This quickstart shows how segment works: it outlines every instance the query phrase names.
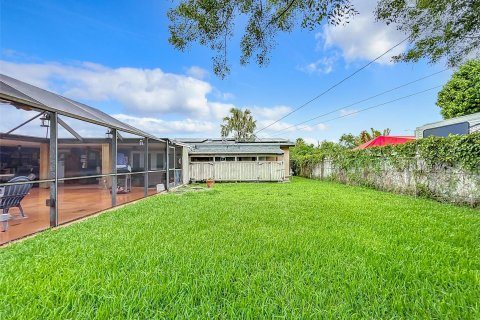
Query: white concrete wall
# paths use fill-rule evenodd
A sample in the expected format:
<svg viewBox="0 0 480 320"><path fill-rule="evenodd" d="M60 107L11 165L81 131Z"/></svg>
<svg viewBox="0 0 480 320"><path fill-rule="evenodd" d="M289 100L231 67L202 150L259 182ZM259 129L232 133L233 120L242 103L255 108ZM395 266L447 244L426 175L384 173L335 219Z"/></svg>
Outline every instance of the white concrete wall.
<svg viewBox="0 0 480 320"><path fill-rule="evenodd" d="M343 170L335 167L335 164L329 160L325 160L314 167L309 178L333 180L348 184L359 185L368 185L382 190L415 195L421 195L440 200L457 203L462 203L474 205L480 204L480 172L468 172L461 169L442 166L431 167L426 165L422 159L418 159L405 169L401 170L385 162L380 170L373 169L368 167L357 169Z"/></svg>

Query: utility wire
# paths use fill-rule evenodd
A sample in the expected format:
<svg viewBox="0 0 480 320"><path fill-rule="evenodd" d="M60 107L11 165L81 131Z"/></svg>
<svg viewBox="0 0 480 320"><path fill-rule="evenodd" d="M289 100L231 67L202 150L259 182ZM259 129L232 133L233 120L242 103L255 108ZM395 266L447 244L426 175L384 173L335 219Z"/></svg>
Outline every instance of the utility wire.
<svg viewBox="0 0 480 320"><path fill-rule="evenodd" d="M313 126L329 122L346 117L375 108L377 108L398 101L412 97L438 88L442 87L442 85L438 85L427 89L404 96L382 103L369 107L353 112L337 117L318 123L314 124ZM309 126L307 125L308 126L301 127L297 129L298 131ZM279 134L275 134L270 137L274 137L278 135Z"/></svg>
<svg viewBox="0 0 480 320"><path fill-rule="evenodd" d="M256 131L255 135L264 130L268 128L282 120L288 116L301 109L324 95L341 84L354 76L369 66L400 45L410 37L407 37L374 59L370 61L366 64L351 74L328 88L315 97L306 102L285 115L277 120L266 126Z"/></svg>
<svg viewBox="0 0 480 320"><path fill-rule="evenodd" d="M380 96L394 91L407 86L423 80L438 74L444 72L450 68L447 68L442 70L426 76L417 79L390 89L361 100L354 102L350 104L328 112L319 115L304 121L295 124L285 128L278 130L274 130L277 132L282 132L287 130L317 119L331 114L336 112L370 100L376 98Z"/></svg>

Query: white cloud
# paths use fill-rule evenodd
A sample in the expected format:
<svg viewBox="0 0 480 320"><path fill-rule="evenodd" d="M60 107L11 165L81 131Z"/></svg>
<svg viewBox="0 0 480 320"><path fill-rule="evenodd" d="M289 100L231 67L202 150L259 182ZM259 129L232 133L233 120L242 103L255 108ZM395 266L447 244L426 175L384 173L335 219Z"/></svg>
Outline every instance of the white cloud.
<svg viewBox="0 0 480 320"><path fill-rule="evenodd" d="M236 106L232 104L221 103L217 102L211 102L213 103L209 103L211 111L211 114L214 119L222 119L226 116L228 115L229 111L231 108L235 108Z"/></svg>
<svg viewBox="0 0 480 320"><path fill-rule="evenodd" d="M0 61L0 68L3 73L35 85L58 92L74 99L86 99L90 101L117 101L124 107L126 111L152 115L159 115L171 113L182 114L192 116L216 116L219 107L208 100L207 96L212 90L212 86L207 82L190 77L164 72L160 69L118 68L110 68L102 65L91 63L83 63L75 65L65 65L53 63L36 64L28 63L23 64L4 61Z"/></svg>
<svg viewBox="0 0 480 320"><path fill-rule="evenodd" d="M227 92L222 92L215 88L214 88L212 92L213 95L216 99L224 101L229 101L235 99L235 95L233 93Z"/></svg>
<svg viewBox="0 0 480 320"><path fill-rule="evenodd" d="M263 132L264 134L269 136L271 135L275 135L280 132L278 131L288 132L292 132L296 130L293 126L295 124L291 123L285 122L280 121L275 123L272 123L276 120L258 120L257 123L257 127L258 129L267 127L268 126Z"/></svg>
<svg viewBox="0 0 480 320"><path fill-rule="evenodd" d="M252 111L253 117L256 119L276 119L280 118L293 110L291 108L287 106L280 105L278 106L270 107L270 108L254 106L252 107L248 107L248 109Z"/></svg>
<svg viewBox="0 0 480 320"><path fill-rule="evenodd" d="M217 136L219 131L219 121L206 121L187 118L187 119L167 121L158 118L144 117L140 117L123 114L114 114L113 116L119 120L149 133L160 137L171 136L171 134L188 136L188 135ZM19 124L35 116L38 112L18 109L8 104L0 103L0 112L3 116L0 121L0 132L7 132ZM59 117L64 121L82 137L87 138L93 138L104 137L107 129L101 126L63 116ZM45 137L47 133L47 129L40 126L40 119L36 119L31 122L14 131L14 134L19 134L40 137ZM60 125L59 128L59 138L72 138L74 137Z"/></svg>
<svg viewBox="0 0 480 320"><path fill-rule="evenodd" d="M375 22L374 11L376 2L367 0L355 0L353 3L359 14L352 19L349 24L336 26L327 25L323 28L323 32L316 35L317 42L317 48L327 49L332 48L339 48L344 59L349 62L359 59L374 59L402 40L405 36L392 25L387 26L384 22ZM376 62L383 64L391 64L391 57L402 52L406 49L406 43L404 43L396 48L380 59Z"/></svg>
<svg viewBox="0 0 480 320"><path fill-rule="evenodd" d="M342 109L339 111L341 116L351 116L357 112L359 111L355 109Z"/></svg>
<svg viewBox="0 0 480 320"><path fill-rule="evenodd" d="M306 65L297 68L301 71L311 74L317 73L318 74L328 74L332 72L335 63L338 59L338 55L334 55L330 57L324 57L314 62L312 62Z"/></svg>
<svg viewBox="0 0 480 320"><path fill-rule="evenodd" d="M187 75L191 76L191 77L199 79L203 79L207 77L208 75L208 71L200 67L196 66L192 66L186 70Z"/></svg>
<svg viewBox="0 0 480 320"><path fill-rule="evenodd" d="M224 100L231 100L235 98L235 95L233 93L225 92L223 93L221 93L221 99Z"/></svg>
<svg viewBox="0 0 480 320"><path fill-rule="evenodd" d="M183 134L200 133L209 136L214 132L219 130L219 124L213 122L189 119L189 118L181 120L170 121L166 121L157 118L143 117L138 117L122 114L117 114L112 116L121 121L138 128L142 128L142 130L161 137L175 132L177 134Z"/></svg>
<svg viewBox="0 0 480 320"><path fill-rule="evenodd" d="M272 124L273 121L269 120L264 120L257 122L257 128L261 128L269 126L265 131L265 136L269 136L276 135L274 136L281 135L283 131L284 134L301 131L304 132L315 132L328 130L330 127L323 123L312 125L304 125L306 124L296 126L293 123L283 122L280 121ZM270 126L268 125L273 124Z"/></svg>
<svg viewBox="0 0 480 320"><path fill-rule="evenodd" d="M326 124L320 123L321 124L311 125L300 126L298 129L302 131L308 132L319 131L324 131L329 129L329 128Z"/></svg>
<svg viewBox="0 0 480 320"><path fill-rule="evenodd" d="M4 133L8 132L27 120L31 119L39 114L39 112L32 110L27 111L23 109L18 109L12 105L5 103L0 102L0 114L2 115L0 118L0 132ZM40 126L41 122L38 118L31 121L12 132L12 134L28 135L38 137L46 137L46 129Z"/></svg>
<svg viewBox="0 0 480 320"><path fill-rule="evenodd" d="M312 145L317 146L319 144L319 140L315 138L310 137L306 137L302 139L304 140L306 144L314 144Z"/></svg>
<svg viewBox="0 0 480 320"><path fill-rule="evenodd" d="M160 69L145 69L124 67L120 68L112 68L99 64L88 62L78 63L70 65L55 63L18 63L0 60L0 69L2 73L48 90L56 92L76 100L85 100L94 107L102 109L102 104L119 104L122 108L114 111L116 117L144 131L161 136L193 135L206 137L219 135L219 128L222 118L226 116L231 108L239 107L234 104L221 102L234 96L230 93L223 93L213 88L208 82L183 75L168 73L164 72ZM255 106L251 108L255 119L270 123L292 110L286 106L263 107ZM76 130L87 136L94 133L80 126ZM212 101L210 97L212 95L220 101Z"/></svg>
<svg viewBox="0 0 480 320"><path fill-rule="evenodd" d="M7 132L24 122L31 119L40 113L38 111L30 110L18 109L14 106L6 103L0 103L0 113L2 116L0 120L0 132ZM105 127L63 116L58 117L65 122L76 132L82 137L87 138L104 137L107 130ZM15 130L12 134L26 135L36 137L44 138L48 136L48 129L41 126L42 122L40 118L36 118ZM58 136L61 138L73 138L73 135L66 130L60 123Z"/></svg>

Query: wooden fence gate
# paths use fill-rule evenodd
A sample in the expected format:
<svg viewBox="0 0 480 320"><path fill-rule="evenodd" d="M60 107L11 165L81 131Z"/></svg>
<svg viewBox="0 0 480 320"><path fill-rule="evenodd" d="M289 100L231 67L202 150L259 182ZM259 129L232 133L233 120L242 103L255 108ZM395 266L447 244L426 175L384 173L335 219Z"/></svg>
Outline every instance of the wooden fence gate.
<svg viewBox="0 0 480 320"><path fill-rule="evenodd" d="M216 181L283 181L285 178L285 167L283 161L258 161L226 162L212 162L190 163L189 168L190 180L195 181L203 181L209 179L213 179Z"/></svg>

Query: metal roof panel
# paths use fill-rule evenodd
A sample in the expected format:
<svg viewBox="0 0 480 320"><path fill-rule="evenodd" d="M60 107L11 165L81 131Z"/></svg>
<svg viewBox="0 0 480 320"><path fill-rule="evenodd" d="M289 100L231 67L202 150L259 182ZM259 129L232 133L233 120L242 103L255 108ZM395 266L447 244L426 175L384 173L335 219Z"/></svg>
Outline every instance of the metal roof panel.
<svg viewBox="0 0 480 320"><path fill-rule="evenodd" d="M63 115L108 127L112 127L116 129L124 131L141 136L158 139L156 137L124 123L101 111L81 103L21 81L2 74L0 74L0 94L5 97L10 97L15 98L25 104L31 103L38 107L43 108L48 111L55 111Z"/></svg>
<svg viewBox="0 0 480 320"><path fill-rule="evenodd" d="M190 149L189 152L191 154L284 154L284 151L277 146L267 145L196 145L195 148Z"/></svg>

